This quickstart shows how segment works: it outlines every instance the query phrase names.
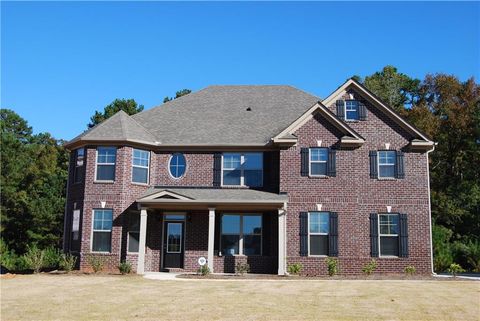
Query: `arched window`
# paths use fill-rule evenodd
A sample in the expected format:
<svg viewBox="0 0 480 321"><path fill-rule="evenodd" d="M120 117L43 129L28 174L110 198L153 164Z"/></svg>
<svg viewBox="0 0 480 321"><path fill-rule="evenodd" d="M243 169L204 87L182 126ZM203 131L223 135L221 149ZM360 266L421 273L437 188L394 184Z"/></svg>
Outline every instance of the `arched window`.
<svg viewBox="0 0 480 321"><path fill-rule="evenodd" d="M182 177L185 173L186 169L186 160L184 155L179 153L176 153L171 156L169 163L169 169L170 175L174 178L178 178Z"/></svg>

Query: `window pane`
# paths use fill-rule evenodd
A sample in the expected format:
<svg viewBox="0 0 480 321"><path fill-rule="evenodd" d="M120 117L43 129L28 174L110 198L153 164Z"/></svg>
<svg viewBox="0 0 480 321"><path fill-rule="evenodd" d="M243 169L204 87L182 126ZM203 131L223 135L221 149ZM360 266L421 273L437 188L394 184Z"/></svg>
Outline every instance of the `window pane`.
<svg viewBox="0 0 480 321"><path fill-rule="evenodd" d="M179 153L172 155L171 160L170 158L170 163L169 167L170 175L175 178L179 178L183 176L186 170L186 160L184 155L182 154L177 154Z"/></svg>
<svg viewBox="0 0 480 321"><path fill-rule="evenodd" d="M310 164L311 168L311 175L326 175L327 173L327 164L325 163L313 163L313 162Z"/></svg>
<svg viewBox="0 0 480 321"><path fill-rule="evenodd" d="M244 235L243 245L243 249L244 255L261 255L261 236L259 235Z"/></svg>
<svg viewBox="0 0 480 321"><path fill-rule="evenodd" d="M84 167L82 166L76 166L74 172L74 182L77 183L82 182L83 180Z"/></svg>
<svg viewBox="0 0 480 321"><path fill-rule="evenodd" d="M384 236L380 237L380 253L381 255L385 255L398 256L399 252L398 247L399 247L398 242L398 237L394 236Z"/></svg>
<svg viewBox="0 0 480 321"><path fill-rule="evenodd" d="M183 220L185 219L185 215L183 214L168 214L170 215L165 215L165 220Z"/></svg>
<svg viewBox="0 0 480 321"><path fill-rule="evenodd" d="M328 149L324 148L311 148L310 151L310 160L313 161L324 161L326 162L328 158Z"/></svg>
<svg viewBox="0 0 480 321"><path fill-rule="evenodd" d="M395 178L394 177L395 171L395 167L391 165L380 165L379 168L379 177Z"/></svg>
<svg viewBox="0 0 480 321"><path fill-rule="evenodd" d="M149 165L149 152L147 151L140 150L134 149L133 151L133 155L132 164L138 166L148 167Z"/></svg>
<svg viewBox="0 0 480 321"><path fill-rule="evenodd" d="M398 214L381 214L379 216L380 234L398 234Z"/></svg>
<svg viewBox="0 0 480 321"><path fill-rule="evenodd" d="M244 155L244 169L262 169L263 167L263 158L261 153L247 153L245 154Z"/></svg>
<svg viewBox="0 0 480 321"><path fill-rule="evenodd" d="M110 252L111 250L111 232L94 232L93 234L92 251L105 252Z"/></svg>
<svg viewBox="0 0 480 321"><path fill-rule="evenodd" d="M129 232L128 237L128 252L138 252L139 246L139 233L137 232Z"/></svg>
<svg viewBox="0 0 480 321"><path fill-rule="evenodd" d="M168 223L167 228L167 252L172 253L177 253L181 252L181 248L182 230L182 223Z"/></svg>
<svg viewBox="0 0 480 321"><path fill-rule="evenodd" d="M239 254L239 235L222 235L221 243L222 245L222 254L225 255L230 255Z"/></svg>
<svg viewBox="0 0 480 321"><path fill-rule="evenodd" d="M84 158L84 149L82 148L76 150L76 166L83 166Z"/></svg>
<svg viewBox="0 0 480 321"><path fill-rule="evenodd" d="M113 165L97 165L97 173L96 180L106 180L113 181L115 178L115 166Z"/></svg>
<svg viewBox="0 0 480 321"><path fill-rule="evenodd" d="M379 160L379 164L381 165L385 165L389 164L391 165L395 165L396 161L396 151L380 151L378 152Z"/></svg>
<svg viewBox="0 0 480 321"><path fill-rule="evenodd" d="M142 183L147 183L148 181L148 170L147 168L133 167L132 168L132 180L133 182Z"/></svg>
<svg viewBox="0 0 480 321"><path fill-rule="evenodd" d="M136 213L131 213L129 217L129 231L138 232L140 229L140 215Z"/></svg>
<svg viewBox="0 0 480 321"><path fill-rule="evenodd" d="M328 236L326 235L310 235L310 255L328 255Z"/></svg>
<svg viewBox="0 0 480 321"><path fill-rule="evenodd" d="M245 215L244 217L243 215L243 233L246 234L261 234L262 232L262 216Z"/></svg>
<svg viewBox="0 0 480 321"><path fill-rule="evenodd" d="M245 186L252 186L250 187L262 186L263 182L262 183L263 175L262 170L245 170L244 173L244 182Z"/></svg>
<svg viewBox="0 0 480 321"><path fill-rule="evenodd" d="M310 233L327 233L328 235L329 229L329 216L328 212L311 212L310 215L310 222L309 220L310 228Z"/></svg>
<svg viewBox="0 0 480 321"><path fill-rule="evenodd" d="M234 154L226 153L224 154L223 155L223 168L226 169L240 169L241 165L241 161L240 154Z"/></svg>
<svg viewBox="0 0 480 321"><path fill-rule="evenodd" d="M231 234L240 234L240 216L238 215L223 215L222 218L222 233Z"/></svg>
<svg viewBox="0 0 480 321"><path fill-rule="evenodd" d="M223 185L240 185L241 181L240 179L241 173L241 171L239 170L224 170L223 173Z"/></svg>
<svg viewBox="0 0 480 321"><path fill-rule="evenodd" d="M97 163L115 163L116 157L116 148L114 147L98 147L97 152Z"/></svg>
<svg viewBox="0 0 480 321"><path fill-rule="evenodd" d="M349 120L358 120L359 116L358 115L358 102L356 101L348 100L345 102L346 110L346 119Z"/></svg>

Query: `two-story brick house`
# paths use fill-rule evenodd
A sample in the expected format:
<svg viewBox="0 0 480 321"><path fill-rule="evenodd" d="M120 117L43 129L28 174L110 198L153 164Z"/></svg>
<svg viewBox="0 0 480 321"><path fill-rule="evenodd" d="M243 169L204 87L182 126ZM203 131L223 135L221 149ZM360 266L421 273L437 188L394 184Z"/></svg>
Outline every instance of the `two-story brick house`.
<svg viewBox="0 0 480 321"><path fill-rule="evenodd" d="M410 264L420 273L430 273L432 266L428 153L433 150L434 142L404 120L359 83L349 80L324 100L289 86L212 86L132 116L120 112L66 144L71 154L65 222L64 250L79 254L81 269L89 269L87 256L102 255L112 270L123 260L131 262L137 272L171 270L197 271L199 257L205 257L212 272L233 272L236 262L248 262L252 272L285 274L288 264L301 262L307 275L327 274L325 261L326 257L337 257L343 274L358 274L365 263L376 257L379 272L401 273Z"/></svg>

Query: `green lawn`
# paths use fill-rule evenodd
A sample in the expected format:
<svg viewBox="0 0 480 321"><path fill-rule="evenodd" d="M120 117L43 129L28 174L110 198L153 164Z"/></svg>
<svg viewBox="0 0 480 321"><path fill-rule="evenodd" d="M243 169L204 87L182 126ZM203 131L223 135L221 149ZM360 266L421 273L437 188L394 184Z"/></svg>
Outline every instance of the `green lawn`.
<svg viewBox="0 0 480 321"><path fill-rule="evenodd" d="M480 320L480 282L470 281L374 280L271 280L214 281L210 280L166 281L149 280L136 276L37 275L21 275L14 278L1 280L1 320L157 320L161 319L178 320L356 320Z"/></svg>

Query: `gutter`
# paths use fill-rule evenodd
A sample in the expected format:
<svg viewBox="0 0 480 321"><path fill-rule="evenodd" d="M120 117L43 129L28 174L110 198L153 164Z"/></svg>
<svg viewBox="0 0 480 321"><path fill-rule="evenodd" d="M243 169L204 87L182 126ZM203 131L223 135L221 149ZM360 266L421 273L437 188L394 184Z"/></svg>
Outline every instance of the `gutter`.
<svg viewBox="0 0 480 321"><path fill-rule="evenodd" d="M427 151L426 150L427 160L427 172L428 194L428 203L429 217L430 237L430 241L431 263L431 272L433 276L437 276L437 275L434 270L433 246L432 225L431 199L430 180L429 161L429 153L433 152L438 144L439 143L434 143L431 149Z"/></svg>

